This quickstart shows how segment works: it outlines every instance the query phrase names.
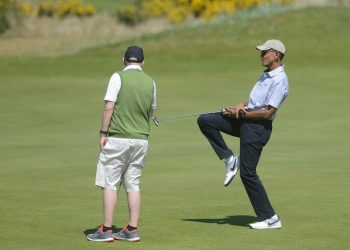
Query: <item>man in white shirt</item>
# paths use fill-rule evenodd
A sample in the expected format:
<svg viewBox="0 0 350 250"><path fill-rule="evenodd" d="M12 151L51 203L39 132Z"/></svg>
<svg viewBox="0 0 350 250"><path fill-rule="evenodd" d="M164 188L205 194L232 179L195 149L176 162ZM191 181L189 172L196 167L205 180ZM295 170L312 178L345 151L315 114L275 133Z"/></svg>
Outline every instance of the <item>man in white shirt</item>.
<svg viewBox="0 0 350 250"><path fill-rule="evenodd" d="M254 229L266 229L281 228L282 226L280 219L276 214L269 200L265 189L256 172L257 165L263 148L269 140L272 130L272 123L275 118L277 110L288 95L288 79L282 64L282 60L286 51L284 44L278 40L268 40L262 45L256 47L261 53L260 55L262 64L266 69L251 91L248 102L239 103L233 106L227 106L222 114L209 114L201 115L198 119L198 124L202 132L206 137L221 161L225 160L226 174L224 182L224 187L229 185L240 167L240 175L245 188L252 205L257 216L258 222L250 224L250 227ZM227 146L220 132L240 138L240 156L234 153Z"/></svg>

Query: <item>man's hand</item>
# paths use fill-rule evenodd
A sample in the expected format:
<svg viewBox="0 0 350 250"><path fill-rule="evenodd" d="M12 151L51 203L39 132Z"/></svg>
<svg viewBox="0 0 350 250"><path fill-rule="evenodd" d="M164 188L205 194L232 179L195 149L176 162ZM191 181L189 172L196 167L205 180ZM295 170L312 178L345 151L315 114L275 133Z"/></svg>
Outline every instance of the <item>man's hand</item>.
<svg viewBox="0 0 350 250"><path fill-rule="evenodd" d="M226 106L225 108L225 112L224 110L223 115L230 116L234 116L235 112L235 106Z"/></svg>
<svg viewBox="0 0 350 250"><path fill-rule="evenodd" d="M232 117L236 117L234 118L238 119L240 118L240 114L239 114L241 110L244 112L245 112L245 103L238 103L237 105L233 106L229 106L225 107L225 112L224 110L223 115L231 116Z"/></svg>
<svg viewBox="0 0 350 250"><path fill-rule="evenodd" d="M240 112L242 112L242 110L245 114L245 103L240 103L236 105L235 108L236 113L235 111L235 117L238 119L240 119Z"/></svg>
<svg viewBox="0 0 350 250"><path fill-rule="evenodd" d="M102 150L108 141L108 137L105 135L101 135L100 138L100 149Z"/></svg>

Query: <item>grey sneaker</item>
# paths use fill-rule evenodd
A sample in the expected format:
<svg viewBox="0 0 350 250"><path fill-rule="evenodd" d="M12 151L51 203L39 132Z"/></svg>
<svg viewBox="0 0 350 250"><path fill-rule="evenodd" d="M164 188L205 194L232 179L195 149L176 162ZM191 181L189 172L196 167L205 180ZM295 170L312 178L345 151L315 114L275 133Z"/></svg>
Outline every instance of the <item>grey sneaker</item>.
<svg viewBox="0 0 350 250"><path fill-rule="evenodd" d="M113 242L114 240L112 234L112 230L109 230L105 232L103 232L103 225L101 225L97 230L95 233L89 234L88 233L87 238L89 241L104 242Z"/></svg>
<svg viewBox="0 0 350 250"><path fill-rule="evenodd" d="M224 182L224 186L227 187L232 181L235 175L236 175L239 168L240 163L240 159L239 156L235 155L233 157L233 161L231 163L227 164L226 165L226 176Z"/></svg>
<svg viewBox="0 0 350 250"><path fill-rule="evenodd" d="M125 226L122 230L116 233L113 233L113 238L117 240L126 240L132 242L139 242L140 240L140 238L137 230L128 231L127 226Z"/></svg>

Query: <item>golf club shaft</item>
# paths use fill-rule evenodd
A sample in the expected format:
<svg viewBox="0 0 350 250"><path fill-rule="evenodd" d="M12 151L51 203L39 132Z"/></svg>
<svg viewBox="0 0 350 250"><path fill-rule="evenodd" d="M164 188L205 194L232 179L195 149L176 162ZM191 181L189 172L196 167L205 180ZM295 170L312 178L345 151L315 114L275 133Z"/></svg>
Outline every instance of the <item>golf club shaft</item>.
<svg viewBox="0 0 350 250"><path fill-rule="evenodd" d="M201 115L206 114L210 114L221 113L225 111L223 110L218 110L220 111L205 112L201 113L187 114L180 115L174 116L170 116L159 119L157 120L160 122L167 120L174 119L178 119L192 117Z"/></svg>
<svg viewBox="0 0 350 250"><path fill-rule="evenodd" d="M173 116L165 117L161 119L158 120L155 116L152 116L152 119L155 125L158 126L159 126L160 122L161 122L172 119L177 119L190 117L202 115L206 114L210 114L221 113L225 112L225 109L221 109L223 110L209 112L199 113L192 114L188 114ZM240 119L243 118L244 114L244 112L245 111L241 110L239 112L239 117Z"/></svg>
<svg viewBox="0 0 350 250"><path fill-rule="evenodd" d="M172 119L176 119L192 117L206 114L210 114L221 113L224 111L222 110L218 111L208 112L201 113L187 114L186 114L174 116L165 117L160 119L159 121L161 121L159 122Z"/></svg>

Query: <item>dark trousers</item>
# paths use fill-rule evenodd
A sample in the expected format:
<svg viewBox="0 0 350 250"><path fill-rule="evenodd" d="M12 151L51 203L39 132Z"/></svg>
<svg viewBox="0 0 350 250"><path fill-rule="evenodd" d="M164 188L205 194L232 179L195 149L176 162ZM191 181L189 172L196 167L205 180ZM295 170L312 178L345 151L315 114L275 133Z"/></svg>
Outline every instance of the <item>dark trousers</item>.
<svg viewBox="0 0 350 250"><path fill-rule="evenodd" d="M206 137L219 158L220 160L232 155L232 151L227 146L220 132L240 138L240 176L255 212L259 221L272 217L275 213L271 205L264 187L257 174L256 170L262 150L270 138L272 130L272 121L268 120L260 121L250 121L238 120L234 118L225 116L221 114L207 114L199 116L198 120L198 124L202 132Z"/></svg>

